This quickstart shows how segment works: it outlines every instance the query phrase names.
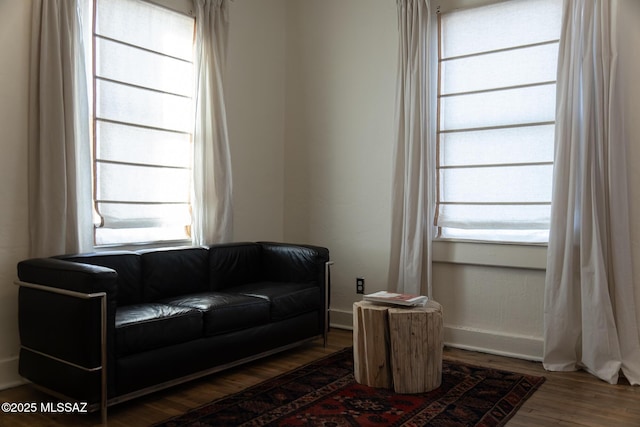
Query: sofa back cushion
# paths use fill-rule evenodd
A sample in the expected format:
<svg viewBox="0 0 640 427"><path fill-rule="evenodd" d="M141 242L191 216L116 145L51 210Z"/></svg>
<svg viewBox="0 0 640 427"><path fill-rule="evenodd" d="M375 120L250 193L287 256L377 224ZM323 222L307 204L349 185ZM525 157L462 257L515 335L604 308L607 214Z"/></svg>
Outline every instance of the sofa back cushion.
<svg viewBox="0 0 640 427"><path fill-rule="evenodd" d="M141 258L138 253L126 251L115 251L111 252L105 252L58 256L54 258L74 262L95 265L110 268L117 272L117 305L120 306L139 303L143 301L142 276Z"/></svg>
<svg viewBox="0 0 640 427"><path fill-rule="evenodd" d="M145 302L150 302L169 297L208 290L208 252L206 248L196 247L187 248L141 251L142 268L143 297Z"/></svg>
<svg viewBox="0 0 640 427"><path fill-rule="evenodd" d="M262 280L261 263L261 246L255 243L234 243L230 244L224 244L214 245L209 248L209 260L210 282L211 290L217 291Z"/></svg>
<svg viewBox="0 0 640 427"><path fill-rule="evenodd" d="M285 282L312 283L319 287L323 284L318 280L323 280L324 274L325 262L329 261L329 253L326 248L311 246L306 246L298 245L294 246L286 244L269 242L261 242L262 250L262 272L263 280L274 282Z"/></svg>

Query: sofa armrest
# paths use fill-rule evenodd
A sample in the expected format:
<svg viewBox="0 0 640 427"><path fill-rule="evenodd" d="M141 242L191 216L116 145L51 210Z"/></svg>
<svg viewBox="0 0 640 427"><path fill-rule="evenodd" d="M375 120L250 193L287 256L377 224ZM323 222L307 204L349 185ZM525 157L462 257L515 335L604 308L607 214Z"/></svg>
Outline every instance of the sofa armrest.
<svg viewBox="0 0 640 427"><path fill-rule="evenodd" d="M307 245L267 242L258 242L262 247L262 268L263 274L267 280L285 282L314 283L320 287L325 287L325 265L329 260L329 253L328 249L322 247Z"/></svg>
<svg viewBox="0 0 640 427"><path fill-rule="evenodd" d="M318 318L318 326L323 335L325 348L327 344L329 321L330 291L330 265L334 264L330 260L328 248L308 245L267 242L258 242L262 247L262 270L265 277L268 281L285 282L311 283L320 288L323 297Z"/></svg>
<svg viewBox="0 0 640 427"><path fill-rule="evenodd" d="M50 258L36 258L19 262L17 268L20 281L30 283L87 294L105 292L111 298L115 299L117 290L117 273L112 269L95 265L85 264Z"/></svg>
<svg viewBox="0 0 640 427"><path fill-rule="evenodd" d="M73 398L91 402L102 401L106 395L107 382L113 384L113 370L107 367L113 366L113 351L117 285L117 273L109 268L48 258L24 260L18 264L19 290L18 310L19 330L21 343L20 374L35 383ZM64 381L60 380L59 372L65 372Z"/></svg>

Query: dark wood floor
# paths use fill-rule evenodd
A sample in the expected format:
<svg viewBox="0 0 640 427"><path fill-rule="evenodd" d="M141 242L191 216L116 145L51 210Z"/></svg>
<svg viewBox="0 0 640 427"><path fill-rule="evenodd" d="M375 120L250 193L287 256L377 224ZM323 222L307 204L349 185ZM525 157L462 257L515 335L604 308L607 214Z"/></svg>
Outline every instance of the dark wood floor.
<svg viewBox="0 0 640 427"><path fill-rule="evenodd" d="M611 386L583 372L567 373L546 373L540 363L525 361L454 349L445 349L445 358L473 364L524 373L544 376L548 379L508 423L508 427L523 426L547 426L640 427L640 388L625 384ZM321 340L296 349L163 391L109 408L109 426L120 427L145 426L182 413L225 395L233 393L351 345L352 336L350 331L331 330L328 347L323 347ZM100 417L96 414L84 415L46 414L0 414L0 427L39 426L88 426L100 424ZM0 402L48 402L54 400L26 385L0 392Z"/></svg>

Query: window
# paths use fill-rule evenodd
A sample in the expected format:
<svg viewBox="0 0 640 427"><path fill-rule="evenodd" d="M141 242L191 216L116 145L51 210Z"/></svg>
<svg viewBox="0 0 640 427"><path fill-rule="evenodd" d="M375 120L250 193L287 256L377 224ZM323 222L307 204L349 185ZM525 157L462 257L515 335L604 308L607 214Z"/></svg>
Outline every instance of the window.
<svg viewBox="0 0 640 427"><path fill-rule="evenodd" d="M190 239L192 173L192 139L194 122L193 91L193 66L194 18L150 3L138 0L96 0L94 14L93 96L94 112L93 129L94 141L93 148L95 223L95 245L106 245L183 240Z"/></svg>
<svg viewBox="0 0 640 427"><path fill-rule="evenodd" d="M549 229L554 148L556 72L561 19L561 0L527 0L502 2L485 6L443 13L439 14L437 169L437 194L436 223L440 237L496 241L547 242Z"/></svg>

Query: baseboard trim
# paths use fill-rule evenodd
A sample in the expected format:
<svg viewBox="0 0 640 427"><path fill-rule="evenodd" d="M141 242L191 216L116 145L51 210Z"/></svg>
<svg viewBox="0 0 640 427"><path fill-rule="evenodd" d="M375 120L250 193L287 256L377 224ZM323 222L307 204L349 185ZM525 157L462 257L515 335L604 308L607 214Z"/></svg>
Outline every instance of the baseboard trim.
<svg viewBox="0 0 640 427"><path fill-rule="evenodd" d="M445 345L450 347L496 355L541 362L543 353L543 338L490 331L452 325L444 325L444 337ZM330 327L340 329L353 330L353 315L351 310L330 309Z"/></svg>
<svg viewBox="0 0 640 427"><path fill-rule="evenodd" d="M543 353L543 339L537 337L503 333L496 332L458 326L445 325L444 330L444 337L445 345L450 347L514 358L541 362Z"/></svg>
<svg viewBox="0 0 640 427"><path fill-rule="evenodd" d="M340 329L353 330L353 314L352 310L348 310L330 309L330 327Z"/></svg>
<svg viewBox="0 0 640 427"><path fill-rule="evenodd" d="M21 377L18 373L18 363L19 359L16 355L16 357L7 358L0 361L0 390L3 390L15 387L27 383L27 381Z"/></svg>

